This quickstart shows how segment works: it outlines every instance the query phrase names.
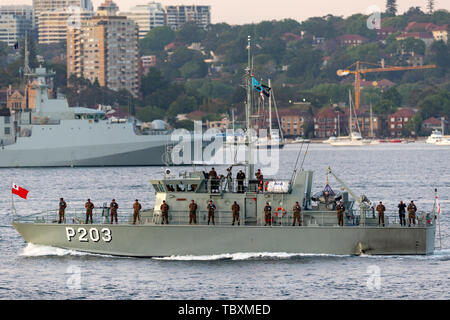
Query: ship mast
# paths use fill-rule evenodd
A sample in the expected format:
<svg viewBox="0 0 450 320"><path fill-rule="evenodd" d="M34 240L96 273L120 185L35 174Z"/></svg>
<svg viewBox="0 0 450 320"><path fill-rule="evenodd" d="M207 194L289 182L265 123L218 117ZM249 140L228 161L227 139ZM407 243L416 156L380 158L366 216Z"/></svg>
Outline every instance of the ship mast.
<svg viewBox="0 0 450 320"><path fill-rule="evenodd" d="M246 69L247 75L247 119L246 123L247 129L247 171L246 180L248 186L250 181L253 176L254 166L252 163L252 152L251 129L251 118L252 96L252 79L251 56L251 36L248 36L248 44L247 48L248 52L248 65Z"/></svg>
<svg viewBox="0 0 450 320"><path fill-rule="evenodd" d="M269 101L269 134L271 140L272 138L272 96L270 92ZM271 87L271 81L272 80L268 79L268 85L270 89Z"/></svg>

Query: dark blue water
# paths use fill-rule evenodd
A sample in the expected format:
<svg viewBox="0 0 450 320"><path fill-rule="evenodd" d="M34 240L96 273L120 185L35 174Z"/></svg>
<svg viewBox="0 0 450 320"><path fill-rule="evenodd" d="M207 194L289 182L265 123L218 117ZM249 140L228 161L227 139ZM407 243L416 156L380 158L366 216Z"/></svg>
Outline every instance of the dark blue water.
<svg viewBox="0 0 450 320"><path fill-rule="evenodd" d="M442 211L441 220L442 251L438 249L433 256L404 256L364 257L320 255L266 254L261 253L155 259L121 258L88 254L41 246L27 245L10 224L11 182L27 187L30 191L28 200L14 198L18 214L27 214L56 208L59 197L65 197L70 207L82 206L88 197L98 204L109 201L114 197L123 208L131 207L134 199L138 197L145 208L153 206L154 194L148 179L161 176L163 168L62 168L40 169L0 169L0 299L393 299L450 299L450 148L417 143L405 145L385 145L362 147L336 147L314 144L310 146L304 167L315 171L314 191L322 190L326 181L325 171L328 165L358 194L364 193L371 201L383 201L389 211L395 211L397 202L414 200L420 210L432 210L434 198L434 188L438 188ZM300 145L288 145L281 153L277 177L290 179ZM338 184L330 177L330 185L338 190ZM174 168L175 173L190 168ZM225 167L215 166L221 174ZM439 234L436 239L436 246L440 247Z"/></svg>

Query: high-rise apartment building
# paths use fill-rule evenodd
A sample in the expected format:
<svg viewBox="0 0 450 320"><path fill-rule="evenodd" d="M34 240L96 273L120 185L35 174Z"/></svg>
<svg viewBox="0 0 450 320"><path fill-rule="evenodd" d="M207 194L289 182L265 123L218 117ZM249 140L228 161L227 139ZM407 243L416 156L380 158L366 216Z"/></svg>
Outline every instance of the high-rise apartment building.
<svg viewBox="0 0 450 320"><path fill-rule="evenodd" d="M68 78L72 75L88 79L92 82L98 81L100 86L104 86L117 91L125 88L135 96L138 95L140 83L139 70L140 66L139 55L138 30L136 23L123 16L111 15L117 10L111 10L116 4L110 0L106 0L97 14L90 19L86 19L81 22L81 28L76 28L68 29L67 36L67 62Z"/></svg>
<svg viewBox="0 0 450 320"><path fill-rule="evenodd" d="M67 33L67 28L78 28L82 20L88 19L94 15L93 11L84 11L80 9L74 9L69 7L69 8L52 11L42 11L39 16L38 29L38 40L40 44L46 44L57 43L62 41L66 41Z"/></svg>
<svg viewBox="0 0 450 320"><path fill-rule="evenodd" d="M0 41L5 42L10 46L12 46L17 43L19 39L24 37L26 32L30 33L32 29L32 18L33 14L32 7L27 5L7 5L3 6L0 6Z"/></svg>
<svg viewBox="0 0 450 320"><path fill-rule="evenodd" d="M132 20L138 24L139 28L139 38L144 38L145 36L152 28L166 25L165 11L163 7L160 3L152 2L144 5L138 5L133 7L127 12L120 12L120 15L126 16L127 18Z"/></svg>
<svg viewBox="0 0 450 320"><path fill-rule="evenodd" d="M176 30L183 26L186 22L192 22L196 23L199 27L205 29L211 22L211 12L210 14L211 6L187 5L175 5L171 6L165 6L166 14L166 24L172 28L172 29Z"/></svg>
<svg viewBox="0 0 450 320"><path fill-rule="evenodd" d="M93 11L93 6L91 0L33 0L33 15L34 17L33 24L36 28L38 25L38 20L41 12L48 11L54 11L66 9L72 6L78 7L85 11Z"/></svg>

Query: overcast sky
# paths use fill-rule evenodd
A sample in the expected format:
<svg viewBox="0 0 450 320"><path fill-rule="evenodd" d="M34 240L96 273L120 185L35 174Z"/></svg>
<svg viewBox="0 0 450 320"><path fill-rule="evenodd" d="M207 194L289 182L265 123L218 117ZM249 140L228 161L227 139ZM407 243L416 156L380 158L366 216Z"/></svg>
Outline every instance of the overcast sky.
<svg viewBox="0 0 450 320"><path fill-rule="evenodd" d="M240 24L258 22L265 20L291 18L300 21L316 16L323 16L329 14L347 16L356 13L365 13L369 7L375 5L384 10L385 6L386 0L275 0L163 0L157 1L164 5L185 4L204 4L212 6L212 23L225 22L229 24ZM400 14L412 6L420 6L424 11L428 0L398 0L397 3ZM122 11L129 9L132 5L150 3L152 0L115 0ZM435 8L440 9L446 9L450 11L450 0L435 0ZM0 4L31 4L33 0L0 0ZM95 8L104 0L93 0Z"/></svg>

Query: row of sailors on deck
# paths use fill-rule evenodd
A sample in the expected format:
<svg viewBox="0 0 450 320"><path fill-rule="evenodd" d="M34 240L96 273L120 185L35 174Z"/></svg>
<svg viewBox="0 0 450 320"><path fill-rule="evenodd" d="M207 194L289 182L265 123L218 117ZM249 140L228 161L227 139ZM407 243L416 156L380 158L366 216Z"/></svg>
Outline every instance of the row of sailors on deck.
<svg viewBox="0 0 450 320"><path fill-rule="evenodd" d="M399 210L400 225L406 226L405 211L405 207L408 212L409 223L409 227L411 226L411 222L415 226L417 208L412 199L410 203L407 207L401 200L398 206ZM384 218L386 209L381 200L375 210L377 211L378 217L378 226L382 226L385 227L385 220ZM338 222L339 227L344 225L344 214L346 209L344 205L342 199L336 207Z"/></svg>
<svg viewBox="0 0 450 320"><path fill-rule="evenodd" d="M219 192L219 181L223 176L219 177L214 167L213 167L208 174L208 178L211 182L211 192ZM240 169L236 176L236 178L238 185L238 193L244 193L244 182L246 177L244 172ZM262 194L264 185L263 178L263 174L259 168L255 174L258 185L258 192ZM228 191L232 191L232 172L230 166L227 170L227 174L225 177Z"/></svg>
<svg viewBox="0 0 450 320"><path fill-rule="evenodd" d="M117 214L119 206L115 199L112 199L109 207L110 211L111 224L115 223L118 224ZM95 205L94 205L89 198L85 204L86 213L86 217L85 224L93 223L93 218L92 216ZM136 224L136 219L141 223L140 216L140 210L142 209L142 205L139 202L137 198L133 205L133 224ZM60 198L59 207L59 218L58 223L65 222L65 209L67 208L67 204L62 197Z"/></svg>
<svg viewBox="0 0 450 320"><path fill-rule="evenodd" d="M189 224L197 224L197 214L198 206L193 199L189 205ZM233 226L236 221L239 226L240 224L240 206L235 200L231 207L232 214L233 218L232 224ZM169 224L168 217L169 210L169 206L164 199L160 208L162 220L161 224ZM268 201L264 208L265 222L265 226L272 225L273 221L272 216L272 208ZM211 199L206 208L208 212L208 226L211 221L214 226L216 221L214 220L216 207ZM294 218L293 225L294 227L297 220L300 227L302 225L301 214L301 207L297 201L293 208L293 216Z"/></svg>

